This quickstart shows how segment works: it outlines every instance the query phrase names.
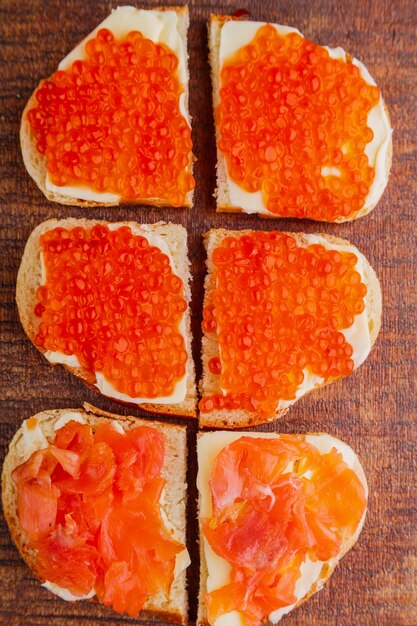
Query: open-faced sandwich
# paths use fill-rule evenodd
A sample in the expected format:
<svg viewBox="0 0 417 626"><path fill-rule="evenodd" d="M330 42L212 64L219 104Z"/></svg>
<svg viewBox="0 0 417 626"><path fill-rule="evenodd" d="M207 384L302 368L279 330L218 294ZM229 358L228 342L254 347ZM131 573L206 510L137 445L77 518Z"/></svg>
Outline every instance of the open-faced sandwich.
<svg viewBox="0 0 417 626"><path fill-rule="evenodd" d="M189 20L187 7L174 7L151 10L139 10L129 5L117 8L74 49L60 63L57 71L49 78L41 81L24 110L21 125L21 145L24 162L28 172L48 199L63 204L90 206L117 205L121 203L181 206L191 206L195 183L192 173L193 164L190 118L188 111L187 31Z"/></svg>
<svg viewBox="0 0 417 626"><path fill-rule="evenodd" d="M203 376L201 382L200 425L204 427L239 428L273 420L284 414L295 401L308 392L352 373L366 359L379 332L382 306L380 286L374 271L365 257L350 242L328 235L277 232L231 231L220 229L208 231L206 238L208 274L206 278L202 327L204 332L202 348Z"/></svg>
<svg viewBox="0 0 417 626"><path fill-rule="evenodd" d="M363 470L353 450L343 442L327 434L285 435L270 433L219 432L198 435L198 474L200 537L200 591L198 624L214 626L258 626L269 621L274 624L322 587L339 561L357 540L364 522L367 505L367 484Z"/></svg>
<svg viewBox="0 0 417 626"><path fill-rule="evenodd" d="M21 322L29 338L52 364L60 363L94 389L106 396L125 403L139 405L147 411L184 416L196 416L196 399L189 319L190 279L186 229L180 225L168 224L140 225L134 222L113 223L91 220L50 220L39 225L31 234L27 242L17 279L17 301Z"/></svg>
<svg viewBox="0 0 417 626"><path fill-rule="evenodd" d="M134 618L142 611L155 614L160 620L187 624L186 569L190 561L185 544L186 456L186 433L184 427L106 414L86 404L84 409L65 409L44 411L24 421L12 440L3 466L2 483L3 510L12 536L22 557L47 589L67 601L94 599L120 613L126 612Z"/></svg>
<svg viewBox="0 0 417 626"><path fill-rule="evenodd" d="M367 214L375 207L387 184L391 164L392 134L387 109L375 82L364 65L340 48L320 46L307 39L296 28L212 14L209 26L209 38L218 160L217 165L217 210L256 213L264 217L292 217L334 222L352 220Z"/></svg>

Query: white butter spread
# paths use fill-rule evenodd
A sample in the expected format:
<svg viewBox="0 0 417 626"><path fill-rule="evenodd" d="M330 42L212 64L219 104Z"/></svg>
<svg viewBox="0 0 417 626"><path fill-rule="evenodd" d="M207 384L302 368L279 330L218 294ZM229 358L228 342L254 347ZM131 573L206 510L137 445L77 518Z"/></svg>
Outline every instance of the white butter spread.
<svg viewBox="0 0 417 626"><path fill-rule="evenodd" d="M19 464L24 462L35 452L45 448L48 446L48 442L43 432L39 422L36 418L29 418L29 420L25 420L22 425L22 436L17 444L17 451L19 458Z"/></svg>
<svg viewBox="0 0 417 626"><path fill-rule="evenodd" d="M223 448L242 437L263 438L279 438L280 434L272 433L230 432L218 431L201 435L197 442L198 464L197 486L200 500L200 518L210 517L212 513L212 500L209 485L209 480L213 470L215 460ZM368 494L368 488L363 469L354 451L345 443L327 434L306 435L306 442L316 447L322 454L326 454L333 448L340 452L346 464L355 472L365 489L366 498ZM276 623L296 605L308 592L313 585L319 580L322 568L325 562L318 561L314 562L307 558L300 567L300 575L295 587L295 594L297 601L292 605L278 609L270 614L269 618L272 623ZM203 547L207 570L207 593L222 587L230 582L231 567L229 563L214 552L202 534ZM243 619L238 611L233 611L218 618L213 626L239 626L243 625ZM364 523L366 512L363 517L355 533L355 540L359 535ZM330 567L338 561L337 557L326 562Z"/></svg>
<svg viewBox="0 0 417 626"><path fill-rule="evenodd" d="M104 20L78 45L62 60L58 67L59 70L68 70L75 61L85 59L85 45L90 39L94 38L98 31L103 28L110 30L117 39L121 39L132 31L139 31L145 37L153 42L166 45L174 52L178 59L177 69L179 82L184 89L179 98L179 109L190 127L191 124L187 108L188 74L187 69L187 57L185 45L179 29L179 18L176 11L147 10L137 9L132 6L121 6L112 10L111 14ZM46 179L46 189L53 192L72 198L103 203L118 203L122 197L114 193L98 192L84 185L68 186L60 186L54 185L47 174Z"/></svg>
<svg viewBox="0 0 417 626"><path fill-rule="evenodd" d="M141 404L145 403L150 404L175 404L183 402L186 396L187 390L187 372L176 384L172 394L168 396L152 398L140 397L133 398L126 394L119 392L110 381L105 378L102 373L96 371L96 381L95 385L103 395L126 402ZM133 234L146 238L150 246L155 246L168 256L173 273L177 275L177 273L172 255L166 242L162 236L138 226L128 223ZM74 368L81 367L80 363L76 355L67 355L63 353L48 350L43 355L52 363L58 363L69 366ZM186 319L184 313L179 324L178 331L183 337L185 346L187 345L186 338ZM46 284L46 272L42 252L41 255L41 284ZM125 226L127 224L119 223L110 223L108 226L109 230L113 231Z"/></svg>
<svg viewBox="0 0 417 626"><path fill-rule="evenodd" d="M112 420L111 424L114 429L117 432L122 435L124 435L125 431L123 427L119 421L117 420Z"/></svg>
<svg viewBox="0 0 417 626"><path fill-rule="evenodd" d="M78 412L66 412L55 422L54 426L54 430L57 431L71 421L74 421L86 425L87 421L84 415Z"/></svg>
<svg viewBox="0 0 417 626"><path fill-rule="evenodd" d="M51 180L47 171L45 183L45 188L49 191L68 197L80 200L95 202L117 204L121 201L121 196L113 193L97 191L83 185L63 186L55 185Z"/></svg>
<svg viewBox="0 0 417 626"><path fill-rule="evenodd" d="M245 623L239 611L232 611L218 617L214 623L214 626L245 626Z"/></svg>
<svg viewBox="0 0 417 626"><path fill-rule="evenodd" d="M188 551L185 547L181 552L176 555L176 559L174 573L174 579L182 572L187 569L191 562L190 556Z"/></svg>
<svg viewBox="0 0 417 626"><path fill-rule="evenodd" d="M366 198L364 208L369 208L378 202L388 182L388 175L386 171L386 162L388 149L391 141L392 129L381 98L368 114L367 125L372 129L374 136L371 142L366 145L365 152L371 166L375 168L375 177ZM241 48L252 41L260 27L265 25L265 22L242 21L234 21L230 20L221 27L219 57L219 67L221 72L224 62ZM226 165L227 184L229 191L230 205L242 208L247 213L270 214L265 205L261 191L253 192L247 192L232 180L228 174ZM362 77L369 85L377 85L367 69L357 58L351 61L359 68ZM342 47L332 48L324 46L329 53L330 58L346 60L346 53ZM271 24L282 37L293 31L303 36L296 28L275 24ZM323 176L332 175L333 164L328 164L329 173L322 173ZM220 95L215 94L215 106L219 103Z"/></svg>
<svg viewBox="0 0 417 626"><path fill-rule="evenodd" d="M49 581L45 581L42 586L61 598L66 601L76 601L90 599L96 595L94 588L87 594L80 596L76 596L66 589L59 586Z"/></svg>
<svg viewBox="0 0 417 626"><path fill-rule="evenodd" d="M47 350L43 355L52 363L58 363L73 368L80 368L81 366L78 357L75 355L67 355L63 353L49 350Z"/></svg>

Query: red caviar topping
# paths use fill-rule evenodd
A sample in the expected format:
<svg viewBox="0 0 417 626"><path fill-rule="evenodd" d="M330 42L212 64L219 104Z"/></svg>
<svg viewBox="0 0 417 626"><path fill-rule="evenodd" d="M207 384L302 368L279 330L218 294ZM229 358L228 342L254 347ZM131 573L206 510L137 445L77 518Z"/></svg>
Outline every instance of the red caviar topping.
<svg viewBox="0 0 417 626"><path fill-rule="evenodd" d="M358 259L353 253L330 250L321 245L298 246L293 236L277 232L258 232L240 237L226 237L212 253L214 288L207 292L202 325L205 333L217 332L221 361L215 356L209 363L210 373L219 375L219 386L228 393L203 397L199 404L201 412L208 412L216 408L235 409L242 408L270 418L275 414L279 400L293 400L304 379L304 369L327 380L335 380L352 372L354 367L352 357L353 349L340 331L350 327L365 307L364 299L367 289L355 267Z"/></svg>
<svg viewBox="0 0 417 626"><path fill-rule="evenodd" d="M89 229L78 227L72 229L56 228L42 235L41 240L43 260L46 272L46 284L39 287L36 294L37 302L34 313L42 318L35 341L39 348L76 356L84 370L101 373L120 392L132 397L154 398L172 395L177 382L186 374L187 350L179 326L187 307L181 279L173 273L169 258L156 247L150 245L144 236L134 235L129 227L123 226L111 232L106 225L98 224Z"/></svg>
<svg viewBox="0 0 417 626"><path fill-rule="evenodd" d="M180 110L179 101L183 88L177 75L178 58L166 45L154 43L136 31L130 32L124 39L116 40L110 30L102 29L85 46L86 59L75 61L68 70L56 72L40 86L36 93L37 105L28 111L27 118L36 137L38 151L46 157L49 177L56 186L85 185L99 192L112 192L127 200L159 198L177 207L185 203L187 193L194 188L195 182L190 172L191 130Z"/></svg>
<svg viewBox="0 0 417 626"><path fill-rule="evenodd" d="M221 372L221 362L219 358L217 357L213 357L215 358L211 358L208 362L208 366L211 373L216 374L220 374Z"/></svg>
<svg viewBox="0 0 417 626"><path fill-rule="evenodd" d="M17 489L19 523L28 540L28 547L36 552L36 570L39 576L69 591L77 597L87 594L94 589L101 602L119 612L127 612L135 618L147 599L159 591L167 594L174 578L175 556L185 548L172 538L161 517L159 500L166 481L160 475L164 457L164 438L158 431L141 425L120 435L109 422L99 424L94 433L89 425L72 421L57 431L51 446L32 454L27 461L14 470L12 477Z"/></svg>
<svg viewBox="0 0 417 626"><path fill-rule="evenodd" d="M217 122L221 137L218 146L225 156L230 178L247 192L261 191L264 203L268 210L276 215L330 221L355 215L363 206L375 173L365 153L365 146L373 139L373 132L367 125L368 112L379 102L380 93L377 87L367 84L360 74L359 68L350 61L332 59L326 49L292 32L282 37L271 24L260 27L254 39L226 61L221 71L221 101L216 111ZM329 171L327 176L325 168L338 168Z"/></svg>
<svg viewBox="0 0 417 626"><path fill-rule="evenodd" d="M246 626L260 626L274 610L296 603L295 586L300 574L300 566L305 559L326 561L338 555L342 544L355 533L366 509L366 496L364 488L357 475L346 464L334 447L328 454L321 455L315 447L294 437L282 435L279 439L258 439L242 437L225 447L217 456L209 482L212 499L212 517L201 520L203 533L214 552L228 561L231 566L230 582L205 595L209 623L214 624L217 618L231 611L239 610Z"/></svg>

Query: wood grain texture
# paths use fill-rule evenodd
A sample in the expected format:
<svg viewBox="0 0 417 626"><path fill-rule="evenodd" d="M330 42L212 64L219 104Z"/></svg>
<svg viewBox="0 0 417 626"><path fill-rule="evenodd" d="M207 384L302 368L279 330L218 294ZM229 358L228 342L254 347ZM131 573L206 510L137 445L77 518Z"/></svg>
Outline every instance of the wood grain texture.
<svg viewBox="0 0 417 626"><path fill-rule="evenodd" d="M412 1L318 1L304 0L217 2L190 0L191 18L189 37L191 78L190 100L196 161L197 187L194 210L134 208L93 209L87 214L96 218L153 222L160 219L178 221L187 226L192 261L194 353L199 374L201 368L199 358L202 288L205 271L201 234L210 227L275 229L331 233L351 240L372 262L381 280L384 298L383 328L369 359L353 376L300 400L283 420L269 427L281 432L326 431L347 441L357 452L365 468L370 488L369 515L359 542L339 566L324 590L283 621L289 626L305 624L312 626L410 626L417 623L416 586L416 527L415 514L416 450L415 327L416 323L415 258L415 230L417 81L416 70L415 9ZM216 214L212 195L215 184L215 151L207 51L206 20L210 12L229 13L241 7L249 9L254 18L291 24L319 43L342 46L365 63L381 87L391 115L394 132L394 158L390 184L374 213L357 222L338 226L291 220L263 221L251 216ZM26 239L37 223L52 217L84 217L84 210L49 204L23 169L18 140L19 120L26 101L40 79L52 73L63 56L110 12L117 3L92 0L2 0L0 7L1 186L0 315L1 343L0 366L0 455L3 460L10 439L23 418L47 408L78 407L86 400L105 409L126 414L129 410L95 395L59 367L51 368L25 337L19 322L14 298L16 274ZM126 618L89 602L74 604L62 602L40 587L21 560L0 517L0 624L16 626L132 623ZM198 555L196 544L195 422L189 422L189 542L193 563L188 575L192 623L196 614ZM157 6L157 2L143 2L140 6Z"/></svg>

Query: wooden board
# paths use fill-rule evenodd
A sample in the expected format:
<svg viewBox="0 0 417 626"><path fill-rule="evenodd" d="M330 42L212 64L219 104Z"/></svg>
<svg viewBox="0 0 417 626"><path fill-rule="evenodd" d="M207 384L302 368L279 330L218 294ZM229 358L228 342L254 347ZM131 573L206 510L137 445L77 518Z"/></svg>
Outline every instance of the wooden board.
<svg viewBox="0 0 417 626"><path fill-rule="evenodd" d="M382 284L384 299L383 327L376 345L367 362L351 377L297 402L285 419L271 427L282 432L328 431L351 444L363 462L370 486L369 514L360 540L338 568L324 590L284 620L286 625L395 626L417 624L417 607L415 603L416 531L412 520L415 491L415 338L416 310L415 275L416 111L416 72L415 9L411 0L401 2L308 0L216 2L190 1L191 25L189 36L191 76L191 108L197 179L196 205L194 210L160 210L145 208L119 208L88 211L90 217L151 222L162 219L181 222L188 228L192 262L194 353L200 371L199 353L204 256L201 234L210 227L281 229L332 233L349 239L361 249L376 268ZM254 217L214 213L215 154L205 22L210 12L228 13L242 7L250 9L254 18L291 24L319 43L343 47L365 62L382 89L394 126L394 160L390 183L376 211L356 223L339 226L289 220L266 222ZM15 307L15 278L27 236L38 223L50 217L84 216L84 210L48 203L23 168L18 139L19 120L27 98L41 78L51 74L68 51L109 13L115 2L88 0L2 0L0 5L1 181L1 287L0 450L2 459L12 436L22 419L46 408L77 407L85 400L112 411L126 413L125 408L97 396L59 367L51 368L24 336ZM11 625L117 624L133 622L90 603L69 604L57 599L37 584L18 555L2 517L0 523L0 623ZM195 620L198 579L195 512L195 422L190 421L189 520L189 546L194 564L189 570L191 620ZM158 4L144 1L142 7Z"/></svg>

